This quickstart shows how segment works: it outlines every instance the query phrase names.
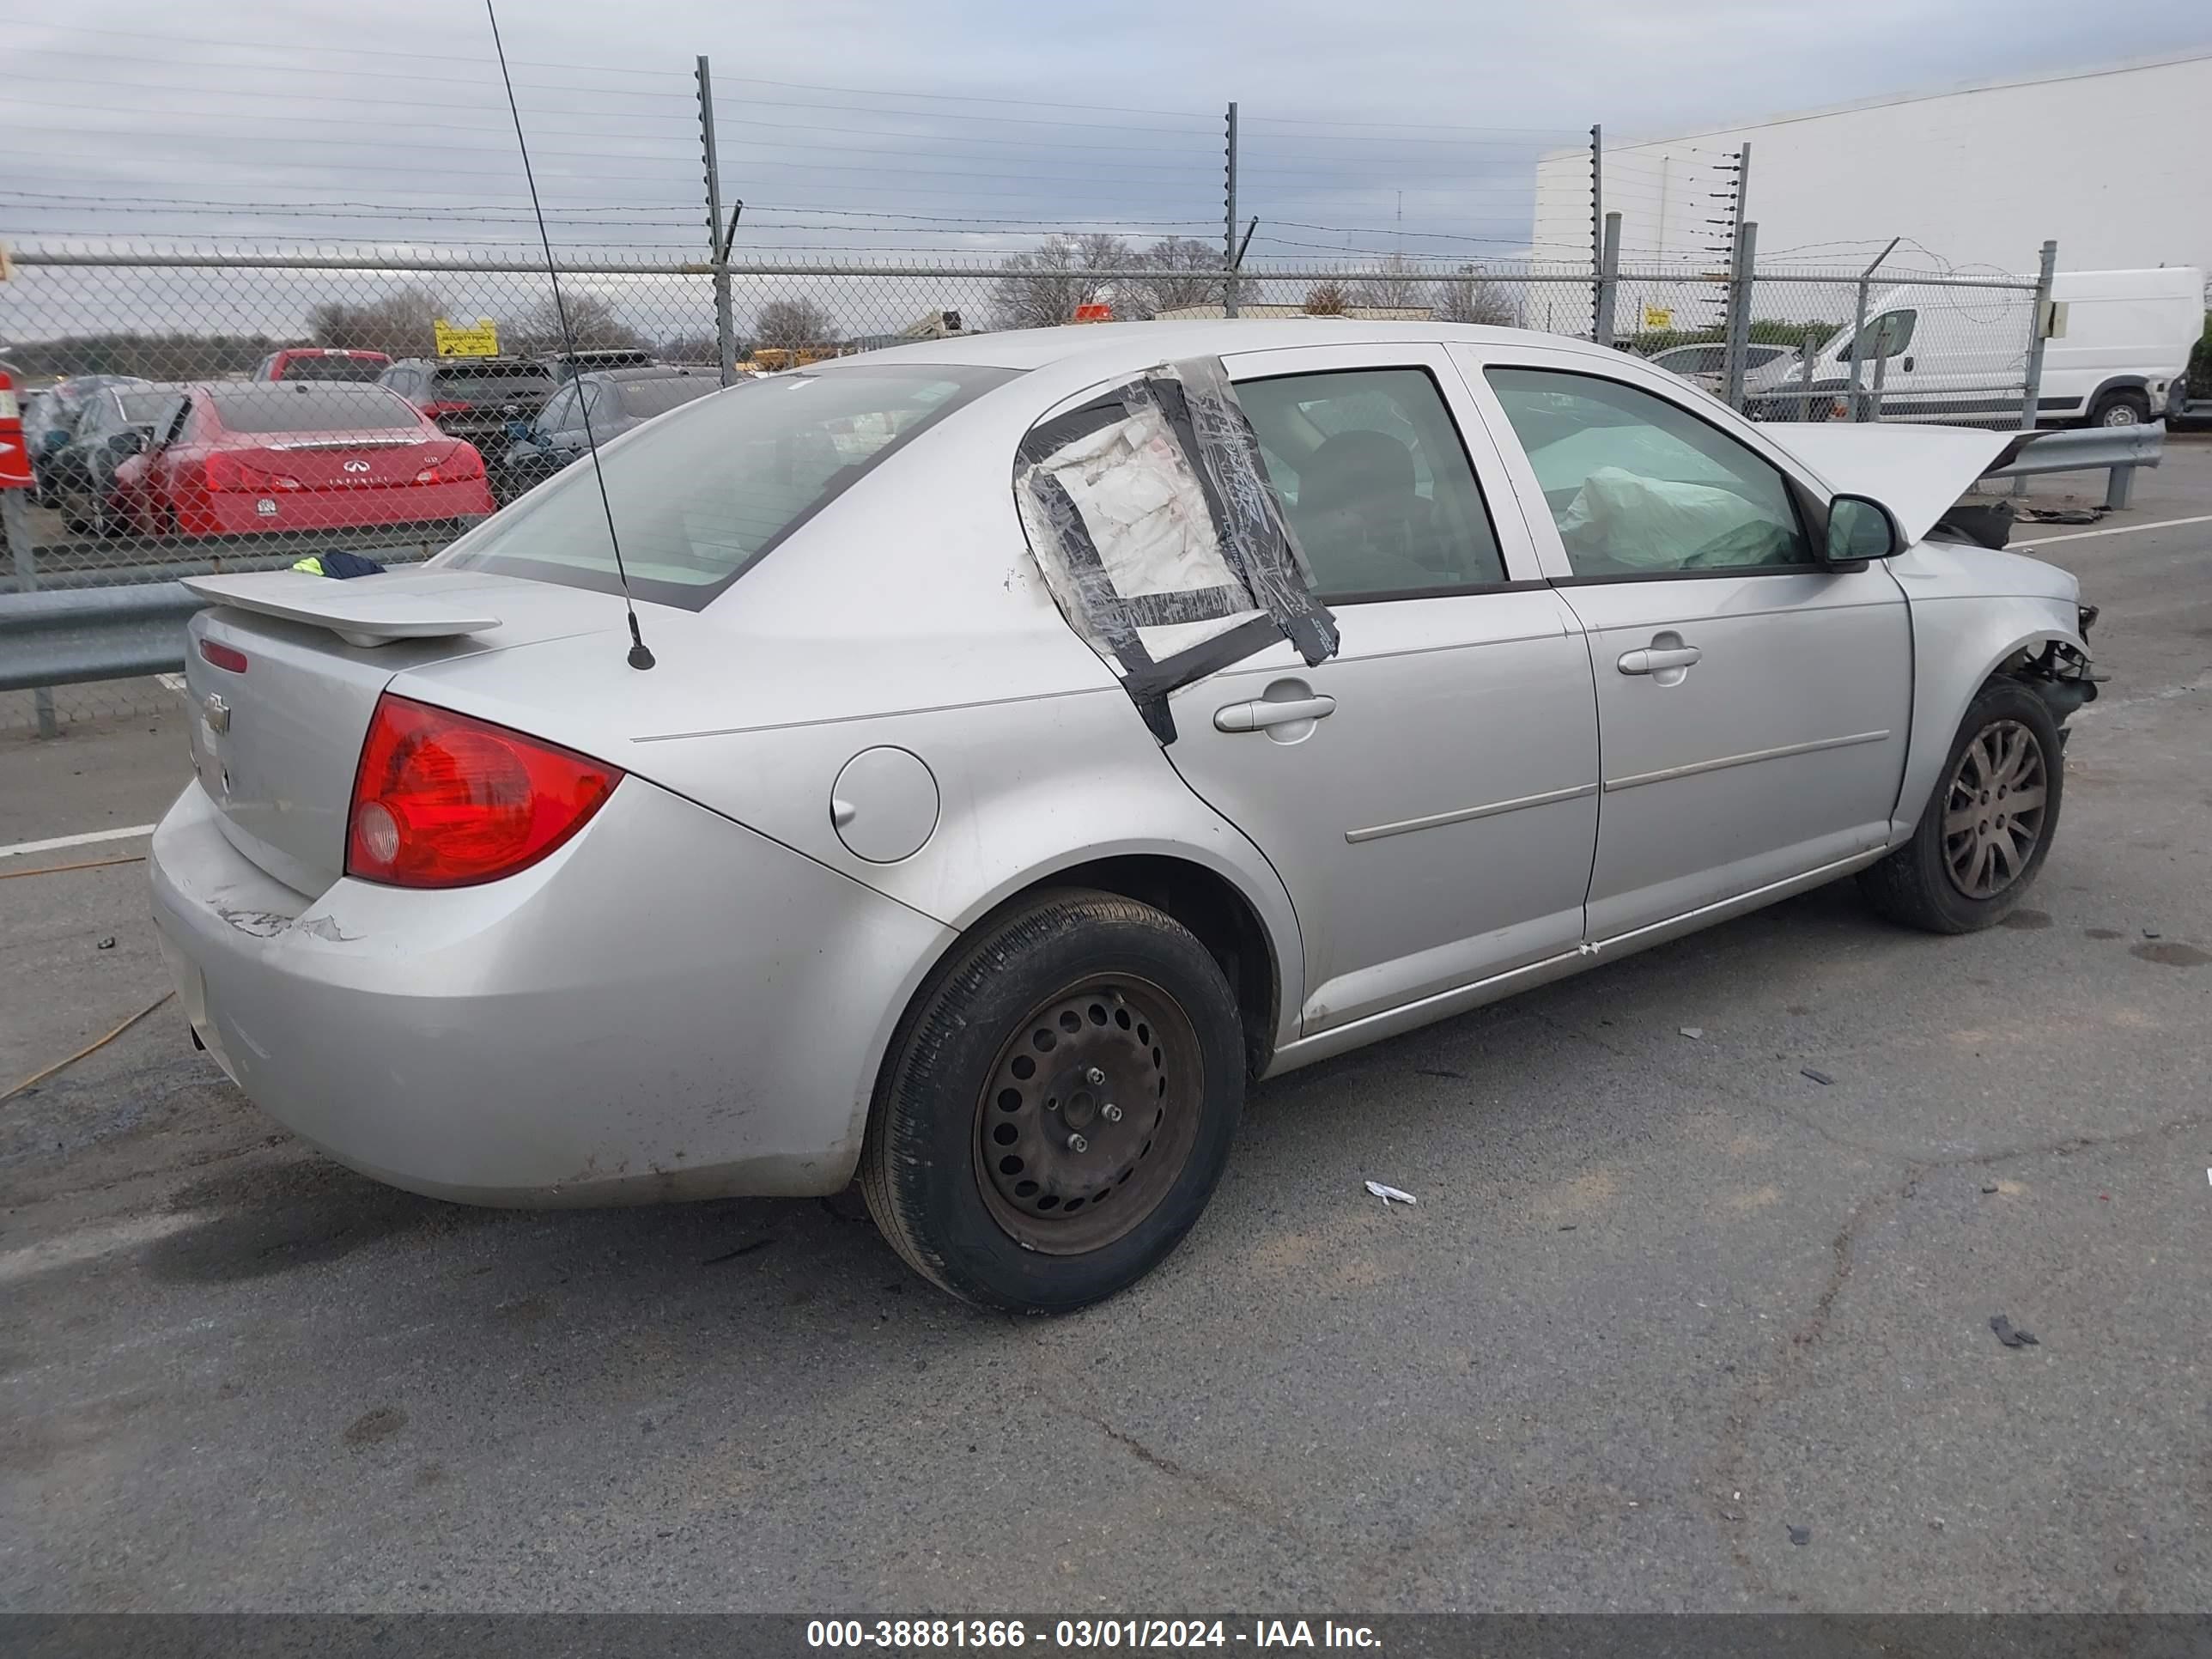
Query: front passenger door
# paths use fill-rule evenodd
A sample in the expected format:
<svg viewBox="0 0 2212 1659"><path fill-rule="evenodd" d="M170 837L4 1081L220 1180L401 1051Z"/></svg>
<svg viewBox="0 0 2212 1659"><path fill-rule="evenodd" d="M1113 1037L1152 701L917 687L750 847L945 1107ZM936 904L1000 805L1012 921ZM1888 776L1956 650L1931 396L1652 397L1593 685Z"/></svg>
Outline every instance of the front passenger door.
<svg viewBox="0 0 2212 1659"><path fill-rule="evenodd" d="M1900 787L1912 704L1913 644L1904 593L1882 562L1833 569L1817 561L1804 501L1780 464L1756 447L1755 429L1707 401L1678 402L1649 371L1530 348L1474 362L1563 595L1586 627L1596 684L1603 775L1596 854L1588 900L1589 938L1600 943L1847 859L1886 842Z"/></svg>

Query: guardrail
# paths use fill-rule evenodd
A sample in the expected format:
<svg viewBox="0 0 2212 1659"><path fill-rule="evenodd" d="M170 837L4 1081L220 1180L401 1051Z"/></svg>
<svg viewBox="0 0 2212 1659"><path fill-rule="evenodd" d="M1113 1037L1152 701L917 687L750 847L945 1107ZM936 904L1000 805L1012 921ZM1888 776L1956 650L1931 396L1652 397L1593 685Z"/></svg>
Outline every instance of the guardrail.
<svg viewBox="0 0 2212 1659"><path fill-rule="evenodd" d="M116 586L0 594L0 691L15 691L179 671L184 662L185 623L206 603L171 581Z"/></svg>
<svg viewBox="0 0 2212 1659"><path fill-rule="evenodd" d="M2160 465L2166 434L2163 422L2148 424L2065 429L2039 433L2026 440L2014 458L1984 476L2025 480L2027 477L2085 471L2106 471L2108 474L2105 507L2112 511L2127 507L2136 469Z"/></svg>

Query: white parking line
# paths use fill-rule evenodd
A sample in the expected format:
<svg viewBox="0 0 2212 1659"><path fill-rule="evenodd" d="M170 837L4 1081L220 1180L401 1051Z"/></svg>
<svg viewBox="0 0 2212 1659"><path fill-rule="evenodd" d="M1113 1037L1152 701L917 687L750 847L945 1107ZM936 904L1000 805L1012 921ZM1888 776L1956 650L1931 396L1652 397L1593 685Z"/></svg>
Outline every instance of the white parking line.
<svg viewBox="0 0 2212 1659"><path fill-rule="evenodd" d="M34 854L151 835L156 825L149 823L126 827L22 842L0 848L0 858Z"/></svg>
<svg viewBox="0 0 2212 1659"><path fill-rule="evenodd" d="M2117 526L2080 532L2025 541L2013 541L2008 545L2018 548L2031 548L2078 539L2148 531L2212 522L2212 514L2168 520Z"/></svg>

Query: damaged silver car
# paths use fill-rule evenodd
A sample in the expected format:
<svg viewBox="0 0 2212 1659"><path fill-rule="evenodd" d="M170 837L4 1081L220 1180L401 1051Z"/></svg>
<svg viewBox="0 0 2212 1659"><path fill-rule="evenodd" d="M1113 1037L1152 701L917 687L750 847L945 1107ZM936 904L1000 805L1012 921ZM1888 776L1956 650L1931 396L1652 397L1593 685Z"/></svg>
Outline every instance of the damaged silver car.
<svg viewBox="0 0 2212 1659"><path fill-rule="evenodd" d="M150 859L155 917L196 1036L258 1104L331 1156L385 1182L463 1202L543 1206L861 1188L886 1237L916 1270L954 1294L1000 1309L1065 1310L1118 1291L1163 1261L1196 1220L1226 1163L1247 1085L1851 874L1885 915L1948 933L1990 926L2035 879L2060 818L2065 720L2094 691L2074 578L1955 531L1954 507L2008 435L1924 428L1754 426L1646 363L1571 341L1507 331L1330 320L1140 325L959 337L724 389L606 446L603 471L564 473L418 569L339 580L294 572L200 578L187 671L197 776L157 830Z"/></svg>

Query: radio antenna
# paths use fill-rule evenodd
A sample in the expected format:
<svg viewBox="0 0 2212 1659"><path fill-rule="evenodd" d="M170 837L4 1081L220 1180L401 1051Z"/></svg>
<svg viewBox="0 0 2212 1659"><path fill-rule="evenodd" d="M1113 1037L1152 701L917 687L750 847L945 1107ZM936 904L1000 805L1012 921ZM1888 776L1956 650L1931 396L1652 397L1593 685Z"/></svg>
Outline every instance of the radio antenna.
<svg viewBox="0 0 2212 1659"><path fill-rule="evenodd" d="M522 159L529 195L540 235L565 357L574 374L580 367L576 357L576 347L541 205L497 21L493 0L485 3L503 84ZM605 519L624 603L632 645L626 659L634 670L649 670L655 665L655 657L644 643L628 579L587 404L579 398L591 464Z"/></svg>

